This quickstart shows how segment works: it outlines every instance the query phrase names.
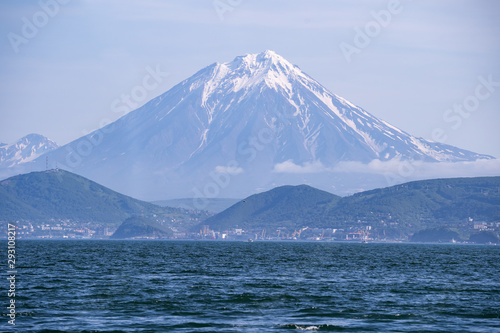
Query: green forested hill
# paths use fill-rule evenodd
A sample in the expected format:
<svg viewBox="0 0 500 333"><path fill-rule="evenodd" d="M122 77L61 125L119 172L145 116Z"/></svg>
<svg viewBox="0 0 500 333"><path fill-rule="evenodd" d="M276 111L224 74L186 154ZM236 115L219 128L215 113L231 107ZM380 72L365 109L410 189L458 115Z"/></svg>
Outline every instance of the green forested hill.
<svg viewBox="0 0 500 333"><path fill-rule="evenodd" d="M172 230L156 222L149 219L143 217L133 216L124 221L118 228L111 237L113 239L123 239L143 237L168 238L173 234Z"/></svg>
<svg viewBox="0 0 500 333"><path fill-rule="evenodd" d="M492 221L500 221L500 177L480 177L476 178L460 178L417 181L381 189L363 192L349 197L342 198L335 206L331 206L325 213L329 221L345 221L352 222L360 220L365 221L374 221L382 219L386 221L396 221L401 225L414 225L437 226L447 221L451 222L465 220L470 217L476 220Z"/></svg>
<svg viewBox="0 0 500 333"><path fill-rule="evenodd" d="M309 187L300 186L296 187L288 186L277 188L245 199L246 203L241 202L205 221L214 231L232 227L247 227L263 228L291 227L298 228L305 226L328 228L338 228L369 225L405 233L410 233L427 228L442 226L453 226L468 221L469 217L477 221L500 222L500 177L482 177L478 178L460 178L417 181L391 187L363 192L348 197L340 198L331 194ZM307 191L297 191L302 188L307 188Z"/></svg>
<svg viewBox="0 0 500 333"><path fill-rule="evenodd" d="M266 192L253 195L245 199L240 201L224 211L210 218L202 223L210 225L213 230L222 230L233 227L242 228L265 228L270 226L283 227L294 227L298 225L309 224L316 224L320 222L318 212L325 208L326 205L334 203L338 201L340 197L330 193L316 189L306 185L298 186L282 186Z"/></svg>
<svg viewBox="0 0 500 333"><path fill-rule="evenodd" d="M43 172L34 172L9 178L0 182L0 220L5 221L25 220L34 222L65 219L83 222L95 222L103 224L118 225L127 218L134 215L155 216L168 219L173 218L184 220L187 214L184 210L158 206L123 195L78 175L62 170L51 170Z"/></svg>

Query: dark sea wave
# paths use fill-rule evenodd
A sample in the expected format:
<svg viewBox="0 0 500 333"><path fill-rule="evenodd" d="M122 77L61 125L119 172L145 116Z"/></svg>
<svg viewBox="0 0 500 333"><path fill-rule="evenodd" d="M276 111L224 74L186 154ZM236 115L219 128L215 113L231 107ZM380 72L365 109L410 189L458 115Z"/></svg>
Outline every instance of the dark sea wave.
<svg viewBox="0 0 500 333"><path fill-rule="evenodd" d="M397 244L307 243L300 242L253 242L107 241L26 241L17 242L17 279L16 302L18 314L15 329L7 324L8 317L3 317L5 331L34 332L291 332L295 331L362 332L500 332L500 247L488 246ZM1 301L7 305L8 300L4 292Z"/></svg>

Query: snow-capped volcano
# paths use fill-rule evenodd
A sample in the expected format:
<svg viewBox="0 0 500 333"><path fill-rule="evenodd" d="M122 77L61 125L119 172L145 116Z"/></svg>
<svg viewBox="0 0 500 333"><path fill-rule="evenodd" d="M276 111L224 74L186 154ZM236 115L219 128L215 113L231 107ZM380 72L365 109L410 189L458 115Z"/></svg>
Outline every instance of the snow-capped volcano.
<svg viewBox="0 0 500 333"><path fill-rule="evenodd" d="M70 143L50 153L50 161L57 161L59 165L127 194L142 198L160 198L193 197L216 182L210 195L215 196L222 195L236 197L254 193L257 188L268 188L281 182L294 182L324 185L333 179L309 177L305 174L295 175L296 179L283 178L283 165L320 165L330 169L341 161L354 161L367 163L373 160L412 159L427 161L469 161L491 157L415 137L373 116L361 108L334 94L272 50L257 54L240 56L227 63L215 63L201 70L143 106L105 127Z"/></svg>
<svg viewBox="0 0 500 333"><path fill-rule="evenodd" d="M0 167L7 168L31 161L43 154L58 148L57 144L44 136L37 134L30 134L18 140L16 143L10 144L0 143Z"/></svg>
<svg viewBox="0 0 500 333"><path fill-rule="evenodd" d="M206 117L206 121L200 121L203 132L202 143L196 153L219 139L220 129L233 126L238 120L229 117L239 117L243 119L252 115L257 117L261 127L271 129L276 139L274 143L276 154L274 162L280 162L290 159L297 163L318 160L327 165L331 165L339 161L358 161L367 162L374 159L385 160L396 158L416 158L428 161L463 161L491 157L470 152L446 145L434 143L412 136L377 118L346 100L332 93L306 74L273 51L266 51L259 54L252 54L235 58L231 63L213 64L180 84L189 88L189 95L201 96L200 111L202 117Z"/></svg>

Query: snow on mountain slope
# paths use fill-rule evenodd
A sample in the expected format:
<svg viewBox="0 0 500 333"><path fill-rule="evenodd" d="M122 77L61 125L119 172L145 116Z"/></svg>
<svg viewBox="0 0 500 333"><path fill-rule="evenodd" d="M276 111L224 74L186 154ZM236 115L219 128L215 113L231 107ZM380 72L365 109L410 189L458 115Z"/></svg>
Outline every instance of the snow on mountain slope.
<svg viewBox="0 0 500 333"><path fill-rule="evenodd" d="M30 134L20 139L15 144L0 144L0 167L5 168L13 167L20 164L32 161L43 154L58 148L57 144L44 136L37 134Z"/></svg>
<svg viewBox="0 0 500 333"><path fill-rule="evenodd" d="M237 57L233 62L209 66L181 84L190 93L186 96L202 96L196 114L196 119L200 121L199 128L199 147L189 155L190 160L203 153L204 149L210 150L210 145L220 143L232 128L248 127L249 121L253 115L257 115L260 128L268 127L276 137L274 163L281 162L285 159L292 159L296 164L312 160L318 160L327 165L346 160L367 162L374 159L387 160L395 158L417 158L429 161L463 161L491 157L416 138L373 116L361 108L330 92L299 69L271 50L262 53Z"/></svg>
<svg viewBox="0 0 500 333"><path fill-rule="evenodd" d="M332 93L316 81L273 51L240 56L227 63L215 63L201 70L143 106L105 127L49 153L51 161L58 161L59 165L111 187L121 192L143 198L193 197L193 188L202 188L209 182L218 182L219 190L235 189L225 195L238 197L255 192L255 189L283 182L310 183L324 180L317 177L283 175L283 168L275 168L286 163L303 165L331 167L342 161L354 161L361 162L415 159L431 162L472 161L491 157L415 137L373 116L363 109ZM223 172L233 175L230 186L225 184ZM341 177L334 182L342 181Z"/></svg>

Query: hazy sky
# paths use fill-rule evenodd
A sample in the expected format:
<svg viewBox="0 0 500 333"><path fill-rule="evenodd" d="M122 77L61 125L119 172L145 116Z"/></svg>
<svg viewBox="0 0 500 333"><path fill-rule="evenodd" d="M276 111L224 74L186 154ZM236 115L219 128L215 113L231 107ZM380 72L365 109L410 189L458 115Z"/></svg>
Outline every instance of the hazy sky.
<svg viewBox="0 0 500 333"><path fill-rule="evenodd" d="M155 88L150 87L141 105L211 63L231 61L236 56L271 49L298 66L333 92L413 135L432 140L434 130L440 131L437 138L455 146L500 157L500 1L463 0L400 0L399 5L393 1L313 0L187 0L177 1L155 0L77 0L7 1L0 1L0 111L0 142L11 143L29 133L41 133L62 145L99 127L103 119L115 120L120 115L112 111L113 102L142 84L149 71L156 70L169 73L167 77L162 76Z"/></svg>

